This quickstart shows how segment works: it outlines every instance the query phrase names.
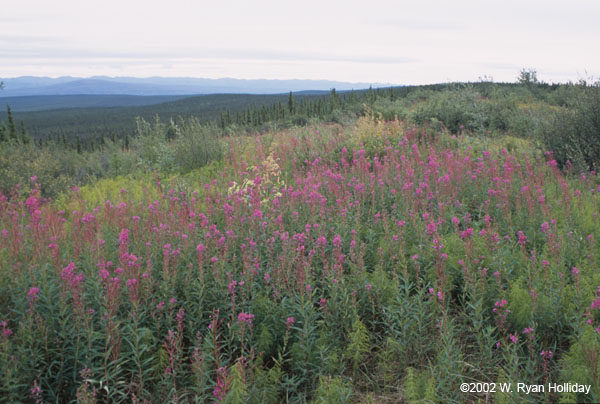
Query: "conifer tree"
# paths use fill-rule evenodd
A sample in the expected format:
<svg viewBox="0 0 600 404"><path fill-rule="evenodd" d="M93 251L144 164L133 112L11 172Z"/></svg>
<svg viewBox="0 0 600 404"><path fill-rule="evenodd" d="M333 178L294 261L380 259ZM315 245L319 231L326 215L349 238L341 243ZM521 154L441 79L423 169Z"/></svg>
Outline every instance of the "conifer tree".
<svg viewBox="0 0 600 404"><path fill-rule="evenodd" d="M336 109L339 103L339 98L336 92L335 88L332 88L330 92L330 102L331 110L332 110Z"/></svg>
<svg viewBox="0 0 600 404"><path fill-rule="evenodd" d="M374 102L376 97L375 93L373 90L372 86L370 86L368 90L367 97L367 102L370 104Z"/></svg>
<svg viewBox="0 0 600 404"><path fill-rule="evenodd" d="M0 126L0 143L3 142L7 141L7 134L8 130L4 122L2 122Z"/></svg>
<svg viewBox="0 0 600 404"><path fill-rule="evenodd" d="M290 91L288 99L288 109L291 115L294 111L294 101L292 91Z"/></svg>
<svg viewBox="0 0 600 404"><path fill-rule="evenodd" d="M12 140L17 141L18 139L18 135L17 131L16 126L13 119L11 110L9 105L7 105L7 112L8 126L9 138Z"/></svg>
<svg viewBox="0 0 600 404"><path fill-rule="evenodd" d="M25 127L23 120L21 120L20 123L20 129L21 127L20 136L20 141L24 144L29 144L31 140L31 138L28 133Z"/></svg>

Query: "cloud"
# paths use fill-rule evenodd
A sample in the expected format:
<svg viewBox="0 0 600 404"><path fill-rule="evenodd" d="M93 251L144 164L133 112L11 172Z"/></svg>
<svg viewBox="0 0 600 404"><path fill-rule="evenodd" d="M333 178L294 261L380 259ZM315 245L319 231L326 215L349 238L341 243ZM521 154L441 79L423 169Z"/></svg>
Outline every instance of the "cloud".
<svg viewBox="0 0 600 404"><path fill-rule="evenodd" d="M367 55L363 54L357 55L326 53L307 51L292 51L272 49L225 49L209 48L163 49L131 50L102 50L80 49L68 47L34 46L13 46L9 48L4 48L0 53L0 58L20 59L21 61L45 59L52 60L82 60L93 59L128 60L132 61L141 60L146 62L171 63L178 60L203 59L280 61L348 62L353 63L378 64L402 64L419 62L419 59L392 55Z"/></svg>
<svg viewBox="0 0 600 404"><path fill-rule="evenodd" d="M8 34L2 34L0 37L0 45L4 47L7 46L17 47L26 46L34 44L50 44L55 42L56 38L50 36L44 35L45 36L37 35Z"/></svg>
<svg viewBox="0 0 600 404"><path fill-rule="evenodd" d="M431 17L427 18L408 18L396 17L384 18L373 20L368 23L370 25L390 27L404 30L415 31L464 31L468 28L466 24L456 20Z"/></svg>

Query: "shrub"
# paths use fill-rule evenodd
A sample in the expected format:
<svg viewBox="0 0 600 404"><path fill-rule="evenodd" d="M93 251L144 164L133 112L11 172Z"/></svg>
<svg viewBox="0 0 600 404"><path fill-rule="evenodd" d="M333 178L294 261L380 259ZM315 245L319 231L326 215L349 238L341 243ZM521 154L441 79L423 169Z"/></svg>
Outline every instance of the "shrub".
<svg viewBox="0 0 600 404"><path fill-rule="evenodd" d="M568 109L557 109L550 124L545 127L542 134L542 141L545 147L554 152L553 156L561 167L572 165L576 171L587 170L596 170L600 165L600 81L591 86L583 85L579 86L579 95L572 98Z"/></svg>
<svg viewBox="0 0 600 404"><path fill-rule="evenodd" d="M435 93L426 101L418 105L416 109L413 113L412 117L417 124L422 124L430 121L434 118L442 122L452 133L457 133L464 129L472 131L482 131L487 124L485 114L485 104L481 96L472 86L466 85L457 85L440 92Z"/></svg>
<svg viewBox="0 0 600 404"><path fill-rule="evenodd" d="M196 119L192 119L185 124L181 130L181 135L176 139L174 147L174 156L178 167L181 172L187 172L197 168L202 167L214 160L221 160L223 153L222 147L216 132L216 128L203 125Z"/></svg>

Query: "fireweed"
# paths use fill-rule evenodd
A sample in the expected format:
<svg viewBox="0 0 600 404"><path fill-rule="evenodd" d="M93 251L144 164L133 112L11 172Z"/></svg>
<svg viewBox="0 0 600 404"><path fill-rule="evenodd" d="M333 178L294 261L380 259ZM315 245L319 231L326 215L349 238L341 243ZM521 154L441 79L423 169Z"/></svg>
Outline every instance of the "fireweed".
<svg viewBox="0 0 600 404"><path fill-rule="evenodd" d="M120 199L89 207L78 190L71 191L65 212L41 198L38 186L26 197L0 195L0 270L1 368L0 397L10 402L26 397L60 402L95 396L99 401L186 402L227 402L243 396L249 403L313 400L320 380L342 380L353 388L356 403L368 392L385 395L411 384L417 397L440 401L467 400L457 389L459 381L505 378L535 384L543 381L593 383L598 368L580 352L599 352L600 307L597 276L600 192L596 173L572 177L558 170L551 154L509 153L500 140L492 140L488 151L470 137L457 137L397 122L363 119L356 129L331 126L295 130L230 140L220 173L182 190L157 179L156 189L133 199L125 189L116 193ZM427 387L404 382L409 370L427 374ZM570 368L581 368L586 380L569 380ZM600 400L600 391L595 386L590 396L579 400Z"/></svg>

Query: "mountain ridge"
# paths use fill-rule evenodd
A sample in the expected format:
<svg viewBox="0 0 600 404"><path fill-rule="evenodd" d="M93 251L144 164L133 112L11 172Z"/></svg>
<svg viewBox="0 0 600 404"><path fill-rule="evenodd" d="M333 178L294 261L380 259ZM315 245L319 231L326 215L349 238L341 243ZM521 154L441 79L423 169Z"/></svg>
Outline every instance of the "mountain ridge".
<svg viewBox="0 0 600 404"><path fill-rule="evenodd" d="M288 92L311 91L327 91L333 88L339 91L364 89L370 87L385 87L391 85L384 83L354 83L326 80L314 80L292 79L288 80L270 79L245 79L223 78L215 79L184 77L149 77L145 78L97 76L87 78L64 76L55 78L32 76L23 76L15 78L0 78L4 85L4 89L0 93L2 97L53 95L130 95L153 96L218 94L279 94Z"/></svg>

